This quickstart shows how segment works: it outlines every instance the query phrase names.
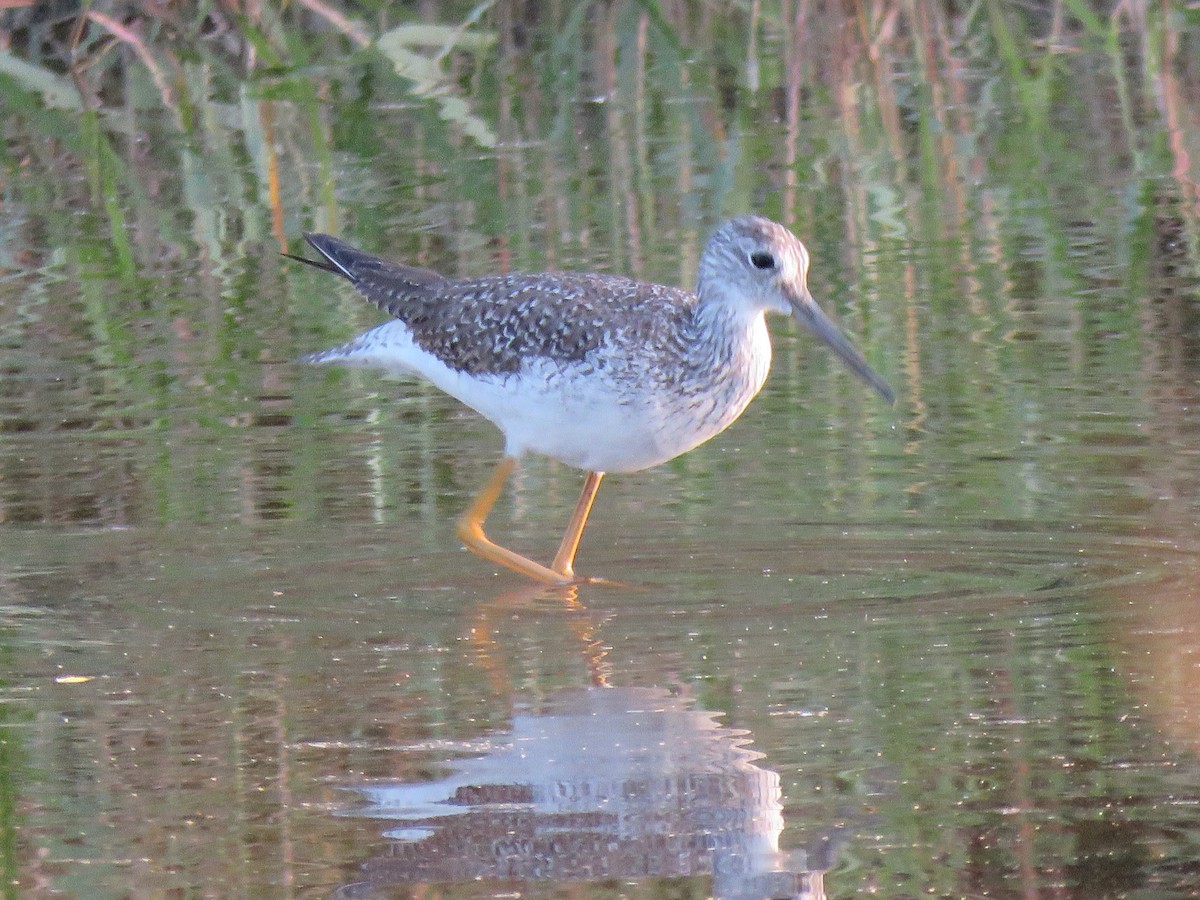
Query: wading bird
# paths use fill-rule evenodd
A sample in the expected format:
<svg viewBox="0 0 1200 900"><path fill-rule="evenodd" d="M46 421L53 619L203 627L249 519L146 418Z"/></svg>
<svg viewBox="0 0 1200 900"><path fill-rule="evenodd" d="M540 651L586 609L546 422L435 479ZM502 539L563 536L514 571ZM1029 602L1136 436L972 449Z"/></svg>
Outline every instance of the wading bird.
<svg viewBox="0 0 1200 900"><path fill-rule="evenodd" d="M393 318L341 346L305 357L311 363L374 367L421 376L493 422L505 435L504 457L458 523L458 534L470 551L548 585L576 583L573 561L603 474L638 471L668 461L717 435L735 421L762 387L770 366L771 346L765 320L768 311L793 315L889 403L895 402L892 390L818 306L807 288L809 256L802 242L783 226L760 216L728 220L713 233L700 260L695 292L608 275L565 272L496 275L458 279L370 255L323 233L304 236L323 259L292 258L346 278L361 295ZM553 561L545 566L491 541L483 531L487 516L521 455L536 452L587 472L584 487Z"/></svg>

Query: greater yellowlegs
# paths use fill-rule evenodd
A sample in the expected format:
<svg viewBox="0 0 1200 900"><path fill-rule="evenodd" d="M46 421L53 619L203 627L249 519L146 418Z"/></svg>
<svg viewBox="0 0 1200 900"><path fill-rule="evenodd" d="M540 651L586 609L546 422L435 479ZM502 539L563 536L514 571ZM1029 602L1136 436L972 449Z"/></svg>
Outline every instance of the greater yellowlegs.
<svg viewBox="0 0 1200 900"><path fill-rule="evenodd" d="M393 318L341 346L305 357L309 363L375 367L419 375L492 421L505 434L505 456L458 523L458 533L467 548L486 559L546 584L574 583L574 559L597 490L605 472L633 472L665 462L712 438L735 421L764 384L772 357L765 312L791 313L891 404L894 392L816 304L807 287L809 256L803 244L786 228L763 217L747 216L728 221L714 233L701 256L695 292L608 275L562 272L451 279L432 271L384 260L322 233L304 236L324 260L295 259L346 278L364 297ZM485 520L520 457L531 450L589 473L553 562L547 567L493 542L484 533Z"/></svg>

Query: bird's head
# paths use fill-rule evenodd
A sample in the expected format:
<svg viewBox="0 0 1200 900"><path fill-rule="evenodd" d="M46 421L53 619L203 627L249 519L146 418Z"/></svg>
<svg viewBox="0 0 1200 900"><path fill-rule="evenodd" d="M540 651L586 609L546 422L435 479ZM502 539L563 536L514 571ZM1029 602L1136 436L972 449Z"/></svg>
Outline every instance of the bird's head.
<svg viewBox="0 0 1200 900"><path fill-rule="evenodd" d="M784 226L760 216L744 216L725 222L711 237L701 258L697 291L702 303L721 304L752 313L771 311L792 315L825 344L857 375L869 384L890 404L896 398L891 388L816 303L807 286L809 256L804 244Z"/></svg>

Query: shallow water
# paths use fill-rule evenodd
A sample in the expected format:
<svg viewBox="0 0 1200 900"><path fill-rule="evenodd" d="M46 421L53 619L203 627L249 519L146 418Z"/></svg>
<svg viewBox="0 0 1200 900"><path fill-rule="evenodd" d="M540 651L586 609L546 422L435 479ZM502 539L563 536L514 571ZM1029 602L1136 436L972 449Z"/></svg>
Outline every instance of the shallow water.
<svg viewBox="0 0 1200 900"><path fill-rule="evenodd" d="M988 23L973 17L932 72L885 40L842 73L807 67L788 56L787 27L766 16L760 48L736 43L739 18L670 20L711 67L678 56L644 6L614 4L603 17L560 17L495 57L507 74L493 84L468 41L448 54L459 75L429 95L367 51L346 56L338 34L295 26L290 60L243 82L220 56L180 57L197 106L155 107L133 66L126 103L95 119L47 104L44 81L5 82L6 223L0 230L0 858L9 896L670 897L1195 897L1200 879L1200 453L1197 213L1199 75L1186 53L1165 65L1126 33L1110 48L1065 25L1078 46L1024 44L1045 70L973 57ZM576 567L616 583L534 589L461 550L452 525L500 456L501 435L454 401L416 382L302 367L295 361L380 320L366 305L277 253L312 228L452 274L550 267L615 271L688 284L710 226L747 209L788 220L811 248L814 292L898 390L890 409L786 321L772 322L777 357L766 390L729 432L665 467L605 480ZM556 463L525 460L488 523L492 536L541 560L552 553L583 478ZM523 5L497 4L478 25L514 42ZM1163 47L1195 46L1194 21L1156 24ZM819 16L804 34L813 53L842 32ZM799 122L786 115L790 87L804 98ZM752 61L768 87L748 88ZM80 139L50 136L65 121Z"/></svg>

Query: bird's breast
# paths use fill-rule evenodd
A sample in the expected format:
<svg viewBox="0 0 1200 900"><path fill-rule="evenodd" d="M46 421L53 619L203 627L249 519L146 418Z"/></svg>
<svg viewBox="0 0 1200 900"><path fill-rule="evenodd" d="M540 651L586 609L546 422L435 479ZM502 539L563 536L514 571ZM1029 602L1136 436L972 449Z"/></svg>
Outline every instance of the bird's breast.
<svg viewBox="0 0 1200 900"><path fill-rule="evenodd" d="M765 383L771 360L771 345L764 318L760 315L741 328L727 327L717 339L697 343L689 355L689 363L673 388L674 399L666 408L664 427L678 433L677 443L689 442L677 454L706 441L727 428L740 416Z"/></svg>
<svg viewBox="0 0 1200 900"><path fill-rule="evenodd" d="M764 384L771 361L771 344L762 316L735 329L725 322L716 339L695 340L672 347L660 345L647 349L645 355L623 353L608 358L594 370L575 378L568 372L547 381L566 396L574 396L574 426L569 429L539 429L529 439L529 448L582 468L613 472L636 471L658 465L694 448L723 431L739 417Z"/></svg>

